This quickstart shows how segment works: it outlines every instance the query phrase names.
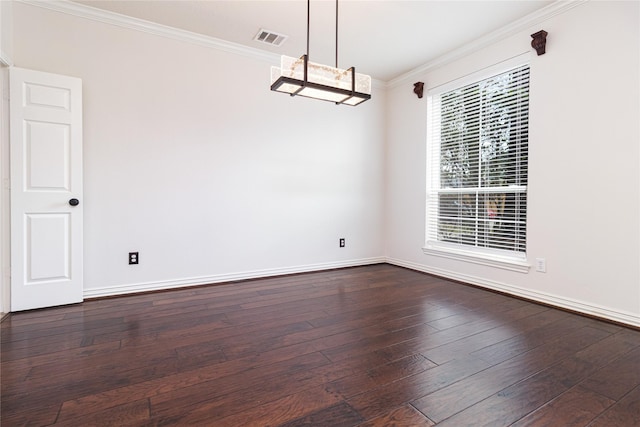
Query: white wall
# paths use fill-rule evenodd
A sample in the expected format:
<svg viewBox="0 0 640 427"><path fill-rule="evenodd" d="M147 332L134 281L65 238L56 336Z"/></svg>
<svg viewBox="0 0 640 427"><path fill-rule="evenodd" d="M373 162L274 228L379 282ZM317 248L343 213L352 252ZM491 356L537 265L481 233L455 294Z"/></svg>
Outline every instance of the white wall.
<svg viewBox="0 0 640 427"><path fill-rule="evenodd" d="M583 4L481 50L392 87L388 92L387 221L387 255L392 262L581 311L640 326L640 85L640 24L639 2L594 2ZM536 272L534 268L526 274L425 255L422 251L425 229L426 97L419 101L411 91L413 81L424 80L425 90L525 52L531 52L531 71L527 259L532 265L537 257L546 257L547 273ZM536 56L530 45L530 35L541 29L548 31L546 55Z"/></svg>
<svg viewBox="0 0 640 427"><path fill-rule="evenodd" d="M6 65L10 65L12 61L13 49L13 13L12 15L13 4L13 0L2 0L0 3L0 63Z"/></svg>
<svg viewBox="0 0 640 427"><path fill-rule="evenodd" d="M374 92L372 101L354 108L288 96L269 91L269 62L123 28L19 3L14 5L14 61L16 66L79 77L83 80L84 123L85 295L90 296L383 261L382 223L384 123L384 92ZM127 265L127 252L140 251L140 266ZM337 247L340 237L346 238L346 249Z"/></svg>
<svg viewBox="0 0 640 427"><path fill-rule="evenodd" d="M14 61L17 66L80 77L84 81L85 177L85 294L89 296L387 260L395 263L640 326L640 114L638 2L588 2L457 60L392 85L387 91L375 89L374 100L353 109L268 92L268 64L255 58L233 54L63 14L20 3L14 5ZM547 273L520 273L424 255L426 99L418 100L412 92L413 81L424 80L427 89L525 52L531 53L531 110L528 239L528 259L547 258ZM547 54L537 57L529 46L531 34L543 28L549 32ZM140 251L140 266L127 266L126 257L128 251ZM338 249L337 238L347 237L347 249Z"/></svg>

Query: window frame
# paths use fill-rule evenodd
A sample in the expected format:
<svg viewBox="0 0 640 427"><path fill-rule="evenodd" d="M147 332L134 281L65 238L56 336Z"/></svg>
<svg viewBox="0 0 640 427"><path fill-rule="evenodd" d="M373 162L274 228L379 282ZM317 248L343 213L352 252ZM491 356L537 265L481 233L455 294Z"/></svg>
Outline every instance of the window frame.
<svg viewBox="0 0 640 427"><path fill-rule="evenodd" d="M439 181L439 171L432 171L430 167L433 163L429 157L433 151L433 145L440 141L433 133L433 97L439 95L474 84L525 65L529 67L529 84L531 80L530 54L524 54L509 59L462 77L432 88L427 91L427 137L425 223L425 244L422 251L427 255L435 256L504 269L522 273L528 273L531 266L527 259L527 242L523 252L488 248L443 241L431 238L438 233L433 231L432 227L437 227L437 204L432 203L433 197L438 197L438 192L433 191L436 187L434 181ZM528 233L528 221L525 222L525 237ZM530 112L531 91L531 85L529 91L529 110ZM528 181L523 192L528 193ZM529 204L527 196L527 209ZM436 205L435 212L432 207Z"/></svg>

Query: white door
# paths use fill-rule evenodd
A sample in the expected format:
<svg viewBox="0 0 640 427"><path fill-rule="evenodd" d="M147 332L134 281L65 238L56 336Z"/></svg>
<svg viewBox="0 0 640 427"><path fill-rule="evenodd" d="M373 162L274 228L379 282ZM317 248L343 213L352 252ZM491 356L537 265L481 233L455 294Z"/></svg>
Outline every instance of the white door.
<svg viewBox="0 0 640 427"><path fill-rule="evenodd" d="M31 309L80 302L83 298L83 258L82 141L82 83L80 79L12 67L10 74L11 224L11 311Z"/></svg>

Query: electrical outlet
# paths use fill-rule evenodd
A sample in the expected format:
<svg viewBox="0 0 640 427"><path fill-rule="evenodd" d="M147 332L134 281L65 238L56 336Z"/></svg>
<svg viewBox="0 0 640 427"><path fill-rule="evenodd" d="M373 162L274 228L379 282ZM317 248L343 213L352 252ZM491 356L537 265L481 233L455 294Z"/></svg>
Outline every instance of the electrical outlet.
<svg viewBox="0 0 640 427"><path fill-rule="evenodd" d="M544 258L536 258L536 271L545 273L546 271L546 259Z"/></svg>
<svg viewBox="0 0 640 427"><path fill-rule="evenodd" d="M339 241L339 247L341 248L345 247L345 238L340 238Z"/></svg>
<svg viewBox="0 0 640 427"><path fill-rule="evenodd" d="M139 264L139 253L137 252L129 252L129 265L134 265Z"/></svg>

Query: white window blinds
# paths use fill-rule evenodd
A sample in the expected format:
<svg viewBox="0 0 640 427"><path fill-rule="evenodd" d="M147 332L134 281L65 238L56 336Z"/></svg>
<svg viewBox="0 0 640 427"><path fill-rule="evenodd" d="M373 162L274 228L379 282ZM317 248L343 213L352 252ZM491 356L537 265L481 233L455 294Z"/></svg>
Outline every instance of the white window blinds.
<svg viewBox="0 0 640 427"><path fill-rule="evenodd" d="M528 144L529 66L524 65L485 79L444 91L429 93L429 122L427 196L427 243L436 242L483 252L498 252L502 255L506 252L523 255L526 249L526 223Z"/></svg>

